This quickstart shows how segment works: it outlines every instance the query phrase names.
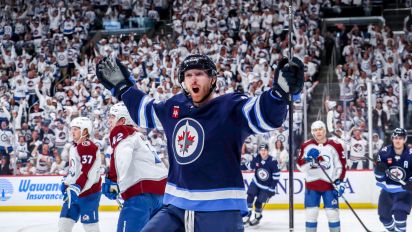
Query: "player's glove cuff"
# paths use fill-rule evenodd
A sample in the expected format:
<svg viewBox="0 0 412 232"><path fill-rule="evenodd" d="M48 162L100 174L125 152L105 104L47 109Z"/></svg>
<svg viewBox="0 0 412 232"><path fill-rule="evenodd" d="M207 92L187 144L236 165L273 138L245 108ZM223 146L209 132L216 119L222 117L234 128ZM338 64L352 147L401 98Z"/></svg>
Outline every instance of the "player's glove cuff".
<svg viewBox="0 0 412 232"><path fill-rule="evenodd" d="M335 180L334 185L334 193L337 197L341 197L343 194L345 190L345 185L342 181L338 179L339 180Z"/></svg>
<svg viewBox="0 0 412 232"><path fill-rule="evenodd" d="M117 197L120 191L118 184L116 182L112 181L108 178L106 178L105 181L102 186L102 191L105 196L109 199L111 200L115 200Z"/></svg>
<svg viewBox="0 0 412 232"><path fill-rule="evenodd" d="M405 185L402 185L402 188L408 191L412 191L412 181L407 181Z"/></svg>

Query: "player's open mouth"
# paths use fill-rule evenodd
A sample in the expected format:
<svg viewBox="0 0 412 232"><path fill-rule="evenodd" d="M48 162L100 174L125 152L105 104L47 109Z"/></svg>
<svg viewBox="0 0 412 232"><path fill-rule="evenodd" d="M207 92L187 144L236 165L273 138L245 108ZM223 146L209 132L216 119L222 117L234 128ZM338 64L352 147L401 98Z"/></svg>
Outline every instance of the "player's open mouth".
<svg viewBox="0 0 412 232"><path fill-rule="evenodd" d="M201 90L197 87L192 87L192 91L195 93L197 93Z"/></svg>

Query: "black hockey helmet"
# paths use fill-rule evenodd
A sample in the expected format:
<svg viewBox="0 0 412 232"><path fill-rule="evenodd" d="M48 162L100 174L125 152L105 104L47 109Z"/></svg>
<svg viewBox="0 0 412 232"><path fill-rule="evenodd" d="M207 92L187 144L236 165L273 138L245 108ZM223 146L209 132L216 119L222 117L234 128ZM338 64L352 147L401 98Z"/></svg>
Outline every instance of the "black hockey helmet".
<svg viewBox="0 0 412 232"><path fill-rule="evenodd" d="M182 83L184 80L184 73L189 70L194 69L198 69L206 71L208 75L212 77L217 75L217 70L216 66L212 60L206 55L200 54L194 54L186 57L179 67L179 74L178 72L179 78L179 83Z"/></svg>
<svg viewBox="0 0 412 232"><path fill-rule="evenodd" d="M395 137L403 137L406 141L407 137L407 131L405 129L401 128L397 128L393 130L391 137L393 139Z"/></svg>

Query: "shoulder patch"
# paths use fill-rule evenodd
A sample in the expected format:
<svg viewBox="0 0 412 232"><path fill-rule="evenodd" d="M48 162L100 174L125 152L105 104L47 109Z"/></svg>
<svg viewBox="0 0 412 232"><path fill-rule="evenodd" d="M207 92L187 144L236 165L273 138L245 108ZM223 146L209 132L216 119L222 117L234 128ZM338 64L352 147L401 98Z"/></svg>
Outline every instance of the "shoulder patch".
<svg viewBox="0 0 412 232"><path fill-rule="evenodd" d="M136 129L130 126L126 126L122 125L121 126L117 126L110 132L109 141L110 139L110 144L113 148L116 147L119 142L136 132Z"/></svg>
<svg viewBox="0 0 412 232"><path fill-rule="evenodd" d="M84 141L76 147L79 154L79 155L90 154L96 154L98 148L94 143L89 140L85 140L87 141Z"/></svg>
<svg viewBox="0 0 412 232"><path fill-rule="evenodd" d="M91 145L90 141L86 141L88 140L84 141L83 141L81 145L84 146L90 146Z"/></svg>

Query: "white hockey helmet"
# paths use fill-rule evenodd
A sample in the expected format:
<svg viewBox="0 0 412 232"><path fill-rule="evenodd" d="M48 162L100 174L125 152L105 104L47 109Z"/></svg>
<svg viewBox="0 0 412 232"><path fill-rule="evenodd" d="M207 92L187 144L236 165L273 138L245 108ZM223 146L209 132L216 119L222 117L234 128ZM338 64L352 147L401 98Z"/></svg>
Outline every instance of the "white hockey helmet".
<svg viewBox="0 0 412 232"><path fill-rule="evenodd" d="M313 130L322 128L325 129L326 132L326 126L322 121L318 120L318 121L313 122L311 126L311 130L313 137L314 135Z"/></svg>
<svg viewBox="0 0 412 232"><path fill-rule="evenodd" d="M73 119L70 124L70 128L72 127L76 127L80 128L81 134L81 136L83 136L83 132L86 128L87 129L89 137L91 137L93 134L93 128L92 123L90 119L86 117L77 117Z"/></svg>
<svg viewBox="0 0 412 232"><path fill-rule="evenodd" d="M125 125L134 125L133 121L131 118L126 106L125 106L123 102L118 102L120 103L117 103L110 108L109 115L114 115L115 117L115 123L117 123L121 118L125 118Z"/></svg>

